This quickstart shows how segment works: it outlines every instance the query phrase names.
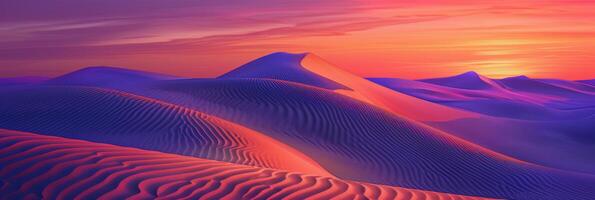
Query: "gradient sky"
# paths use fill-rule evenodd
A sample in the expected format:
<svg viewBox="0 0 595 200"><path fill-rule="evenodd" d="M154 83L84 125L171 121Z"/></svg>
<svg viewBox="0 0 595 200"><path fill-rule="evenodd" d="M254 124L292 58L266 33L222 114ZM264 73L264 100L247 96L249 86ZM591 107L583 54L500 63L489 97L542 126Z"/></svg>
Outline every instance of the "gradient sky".
<svg viewBox="0 0 595 200"><path fill-rule="evenodd" d="M210 77L218 75L253 59L275 51L312 52L341 67L362 76L416 78L446 76L473 70L493 78L524 74L533 77L547 77L569 79L595 79L595 1L547 1L525 0L471 1L452 0L404 1L334 0L330 1L308 0L295 1L261 0L246 1L240 0L212 1L104 0L100 1L58 0L54 1L20 0L16 1L0 1L0 77L37 75L44 76L55 76L86 66L110 65L192 77Z"/></svg>

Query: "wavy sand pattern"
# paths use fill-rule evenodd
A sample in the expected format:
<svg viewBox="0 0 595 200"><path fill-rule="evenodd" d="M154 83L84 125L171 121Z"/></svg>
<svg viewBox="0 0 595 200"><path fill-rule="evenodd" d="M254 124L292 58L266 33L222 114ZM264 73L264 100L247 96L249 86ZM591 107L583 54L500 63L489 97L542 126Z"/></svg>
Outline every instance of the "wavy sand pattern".
<svg viewBox="0 0 595 200"><path fill-rule="evenodd" d="M122 199L126 198L143 199L323 199L475 199L479 198L355 182L341 180L326 176L319 176L266 168L254 167L137 149L70 139L4 130L0 130L0 164L4 167L0 173L0 192L6 198L85 199Z"/></svg>
<svg viewBox="0 0 595 200"><path fill-rule="evenodd" d="M250 165L326 175L330 175L309 158L298 151L286 145L259 133L233 123L199 112L144 97L111 90L85 87L50 87L29 88L4 91L0 106L0 123L5 128L35 132L67 137L160 151Z"/></svg>

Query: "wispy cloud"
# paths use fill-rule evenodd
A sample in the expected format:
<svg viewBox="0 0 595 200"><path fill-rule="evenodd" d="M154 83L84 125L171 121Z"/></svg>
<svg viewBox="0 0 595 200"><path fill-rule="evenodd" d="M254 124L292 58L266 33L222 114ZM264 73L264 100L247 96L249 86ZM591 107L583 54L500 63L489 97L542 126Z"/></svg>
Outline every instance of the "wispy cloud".
<svg viewBox="0 0 595 200"><path fill-rule="evenodd" d="M145 0L119 1L59 1L0 1L0 75L5 76L53 72L49 76L87 65L107 64L128 66L170 73L195 73L188 76L203 75L207 76L224 71L251 58L272 51L313 51L349 70L367 76L387 75L414 78L458 73L463 70L485 71L499 77L497 71L525 72L543 75L562 75L571 78L585 78L572 74L572 65L593 63L592 53L595 47L593 32L595 28L595 4L583 1L480 1L436 0L417 2L373 1L287 1L259 0L248 3L244 1L167 1ZM210 66L211 70L197 71L184 69L196 66ZM165 71L163 65L180 67L178 71ZM566 66L555 73L547 73L562 65ZM504 64L492 61L511 61Z"/></svg>

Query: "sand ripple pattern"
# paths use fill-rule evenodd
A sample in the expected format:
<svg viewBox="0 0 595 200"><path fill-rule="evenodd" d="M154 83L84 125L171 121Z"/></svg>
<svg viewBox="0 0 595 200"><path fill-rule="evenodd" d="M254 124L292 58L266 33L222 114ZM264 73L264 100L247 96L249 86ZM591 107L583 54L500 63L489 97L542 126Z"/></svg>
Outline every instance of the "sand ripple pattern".
<svg viewBox="0 0 595 200"><path fill-rule="evenodd" d="M454 199L482 199L478 198L370 184L341 180L329 177L311 175L266 168L261 168L138 149L42 135L5 130L0 130L0 165L4 167L0 172L0 194L6 199L122 199L126 198L137 199L439 199L443 200Z"/></svg>

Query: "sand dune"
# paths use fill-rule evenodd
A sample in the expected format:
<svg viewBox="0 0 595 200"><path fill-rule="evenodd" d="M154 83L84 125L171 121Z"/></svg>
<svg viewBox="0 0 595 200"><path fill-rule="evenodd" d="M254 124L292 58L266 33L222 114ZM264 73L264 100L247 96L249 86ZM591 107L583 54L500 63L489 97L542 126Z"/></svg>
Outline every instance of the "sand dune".
<svg viewBox="0 0 595 200"><path fill-rule="evenodd" d="M273 53L262 57L241 66L220 76L219 78L266 78L290 81L309 85L333 90L338 89L348 89L347 87L336 82L330 79L313 74L299 64L308 54Z"/></svg>
<svg viewBox="0 0 595 200"><path fill-rule="evenodd" d="M236 124L203 113L144 97L111 90L83 87L52 87L41 86L30 88L14 88L0 92L0 127L87 140L192 156L256 166L275 168L317 174L330 175L308 157L294 149L267 136Z"/></svg>
<svg viewBox="0 0 595 200"><path fill-rule="evenodd" d="M504 87L510 90L521 92L546 95L550 96L573 97L579 97L591 95L594 95L593 91L593 87L574 82L558 80L557 81L549 80L532 79L525 76L515 76L517 77L503 78L505 79L495 80ZM582 85L584 87L579 87Z"/></svg>
<svg viewBox="0 0 595 200"><path fill-rule="evenodd" d="M121 68L113 67L103 67L100 66L96 67L87 67L46 81L46 83L55 84L65 84L87 86L102 86L106 87L113 86L130 86L148 81L180 79L179 77L168 75Z"/></svg>
<svg viewBox="0 0 595 200"><path fill-rule="evenodd" d="M581 82L582 81L571 81L555 79L533 79L550 85L556 86L563 89L570 90L577 93L581 93L589 95L595 95L595 86Z"/></svg>
<svg viewBox="0 0 595 200"><path fill-rule="evenodd" d="M399 115L416 120L429 121L441 121L471 117L474 117L474 114L439 105L429 103L403 94L397 93L357 76L336 67L313 54L297 54L275 53L258 59L254 62L241 66L219 78L267 78L281 80L285 80L333 90L339 93L376 106ZM273 63L290 63L292 64L276 65ZM332 85L328 85L331 80Z"/></svg>
<svg viewBox="0 0 595 200"><path fill-rule="evenodd" d="M463 89L434 84L418 81L393 78L371 78L370 80L393 90L397 91L422 99L447 106L458 108L491 116L519 119L532 120L559 120L580 119L590 116L593 112L595 95L589 95L587 91L576 93L572 91L566 91L577 95L555 95L539 92L535 92L531 93L519 91L512 88L486 89ZM575 85L571 82L563 81L559 81L567 87L575 87L568 90L578 90L582 85ZM564 88L556 88L561 91Z"/></svg>
<svg viewBox="0 0 595 200"><path fill-rule="evenodd" d="M486 90L486 89L493 90L502 89L496 82L473 71L470 71L465 73L450 77L427 79L420 80L418 81L429 83L446 86L456 88L477 90L475 89Z"/></svg>
<svg viewBox="0 0 595 200"><path fill-rule="evenodd" d="M0 192L4 198L11 199L122 199L126 198L139 199L441 199L483 199L476 197L472 197L378 185L341 180L325 176L319 176L273 169L253 167L163 153L69 139L4 130L0 130L0 163L3 167L0 173Z"/></svg>

